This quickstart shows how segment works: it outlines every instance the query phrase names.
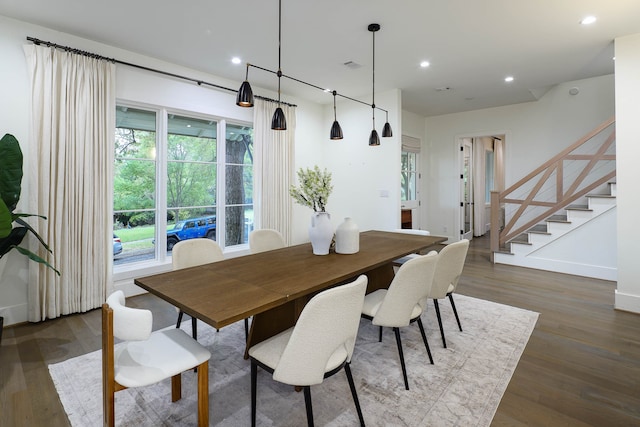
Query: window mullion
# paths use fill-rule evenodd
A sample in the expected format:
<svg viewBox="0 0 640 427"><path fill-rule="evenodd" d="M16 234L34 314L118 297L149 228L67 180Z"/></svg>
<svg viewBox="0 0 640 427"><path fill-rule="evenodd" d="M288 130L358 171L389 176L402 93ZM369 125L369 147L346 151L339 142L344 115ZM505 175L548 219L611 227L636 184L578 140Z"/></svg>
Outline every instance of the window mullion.
<svg viewBox="0 0 640 427"><path fill-rule="evenodd" d="M217 227L217 240L222 248L226 248L226 235L225 231L226 217L226 135L226 120L221 120L218 122L217 135L217 165L216 170L217 176L216 180L217 184L216 195L216 204L217 224L223 224L223 227Z"/></svg>
<svg viewBox="0 0 640 427"><path fill-rule="evenodd" d="M167 252L166 247L167 241L166 236L167 224L166 220L167 216L167 161L168 157L167 153L168 139L168 114L166 109L162 109L158 112L157 129L157 145L156 150L157 170L156 209L156 244L157 256L160 262L164 262L167 258Z"/></svg>

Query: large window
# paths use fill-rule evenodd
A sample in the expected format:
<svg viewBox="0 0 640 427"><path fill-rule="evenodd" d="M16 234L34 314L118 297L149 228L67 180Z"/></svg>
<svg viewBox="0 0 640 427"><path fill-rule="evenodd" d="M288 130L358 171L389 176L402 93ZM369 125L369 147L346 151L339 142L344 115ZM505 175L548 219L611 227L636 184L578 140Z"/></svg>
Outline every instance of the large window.
<svg viewBox="0 0 640 427"><path fill-rule="evenodd" d="M138 262L153 262L164 263L178 241L201 237L214 239L223 247L247 244L249 232L253 229L253 127L249 124L228 123L224 120L168 111L163 109L152 110L119 105L116 111L116 124L114 194L114 260L115 270L124 265L131 266Z"/></svg>

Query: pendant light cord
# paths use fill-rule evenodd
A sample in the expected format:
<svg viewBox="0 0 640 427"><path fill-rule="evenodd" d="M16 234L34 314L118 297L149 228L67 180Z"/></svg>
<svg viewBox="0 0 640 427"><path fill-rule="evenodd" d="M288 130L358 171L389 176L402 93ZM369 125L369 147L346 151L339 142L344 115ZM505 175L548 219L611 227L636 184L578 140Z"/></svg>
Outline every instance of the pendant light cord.
<svg viewBox="0 0 640 427"><path fill-rule="evenodd" d="M282 74L281 67L281 36L282 30L281 32L282 22L282 14L281 9L282 0L279 0L279 23L278 46L278 70L277 74L278 78L278 105L280 106L281 93L280 88L281 78Z"/></svg>
<svg viewBox="0 0 640 427"><path fill-rule="evenodd" d="M372 71L372 109L375 109L375 31L376 30L372 31L373 41L372 45L373 47L373 53L372 58L373 56Z"/></svg>

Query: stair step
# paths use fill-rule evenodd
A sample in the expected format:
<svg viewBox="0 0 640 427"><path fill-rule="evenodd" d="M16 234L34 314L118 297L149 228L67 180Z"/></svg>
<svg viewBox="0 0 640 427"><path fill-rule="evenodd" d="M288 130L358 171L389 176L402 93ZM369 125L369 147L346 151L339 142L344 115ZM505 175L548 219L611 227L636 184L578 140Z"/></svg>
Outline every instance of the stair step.
<svg viewBox="0 0 640 427"><path fill-rule="evenodd" d="M569 223L571 222L567 220L567 216L565 215L552 215L545 220L548 222L556 222Z"/></svg>
<svg viewBox="0 0 640 427"><path fill-rule="evenodd" d="M530 244L528 235L527 233L523 233L519 235L510 240L509 240L508 244L509 243Z"/></svg>
<svg viewBox="0 0 640 427"><path fill-rule="evenodd" d="M616 198L616 196L615 195L605 194L587 194L586 197L597 198Z"/></svg>
<svg viewBox="0 0 640 427"><path fill-rule="evenodd" d="M514 255L511 251L503 247L502 247L495 251L493 252L497 254L499 254L497 253L508 255Z"/></svg>
<svg viewBox="0 0 640 427"><path fill-rule="evenodd" d="M537 224L529 229L527 232L530 233L546 234L550 234L548 231L547 225L545 224Z"/></svg>
<svg viewBox="0 0 640 427"><path fill-rule="evenodd" d="M565 210L572 210L589 211L593 211L586 205L570 205L566 207Z"/></svg>

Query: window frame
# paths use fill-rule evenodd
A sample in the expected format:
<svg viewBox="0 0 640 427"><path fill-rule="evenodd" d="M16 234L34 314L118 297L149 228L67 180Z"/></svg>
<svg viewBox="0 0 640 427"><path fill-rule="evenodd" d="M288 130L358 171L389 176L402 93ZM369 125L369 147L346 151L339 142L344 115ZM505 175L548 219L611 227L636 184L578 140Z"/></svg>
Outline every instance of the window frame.
<svg viewBox="0 0 640 427"><path fill-rule="evenodd" d="M128 281L136 277L163 272L171 270L172 256L167 254L166 245L166 239L160 236L166 236L167 228L166 220L160 222L159 218L165 218L168 210L167 205L168 137L168 117L172 114L190 118L216 121L217 125L216 186L216 241L221 247L225 254L240 254L249 253L249 242L227 247L225 243L226 227L226 184L225 173L227 165L226 160L226 125L248 126L254 129L254 123L160 105L117 99L115 108L124 107L134 108L156 113L156 180L155 187L156 205L154 209L156 216L154 237L156 244L154 258L137 262L127 263L112 267L113 282ZM253 199L252 204L254 216L258 216L259 207ZM253 174L255 179L255 164ZM113 217L113 204L111 208Z"/></svg>

